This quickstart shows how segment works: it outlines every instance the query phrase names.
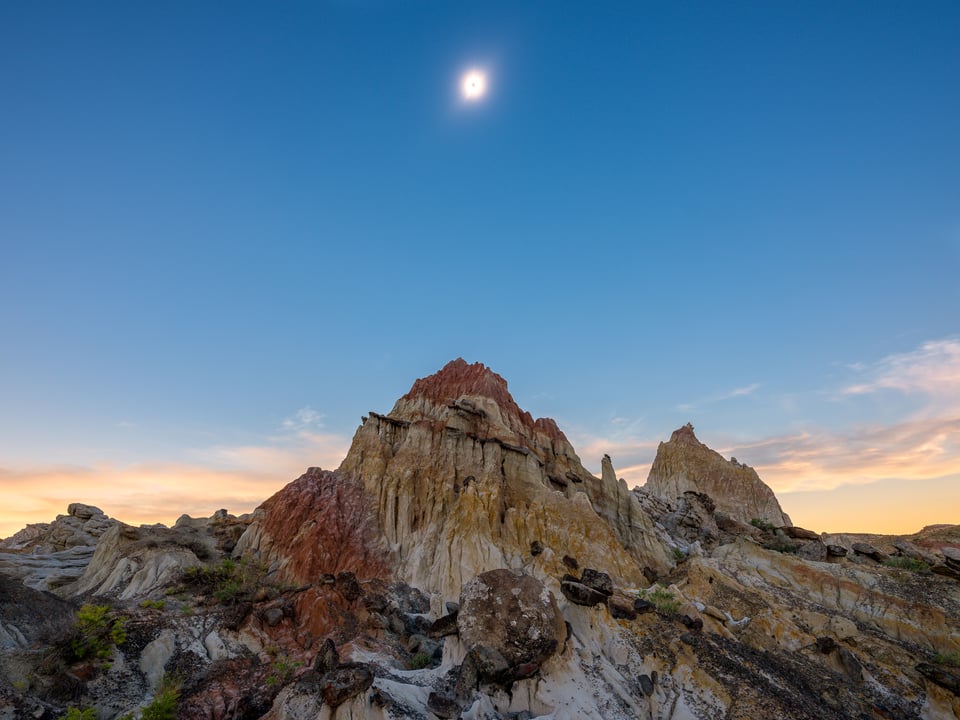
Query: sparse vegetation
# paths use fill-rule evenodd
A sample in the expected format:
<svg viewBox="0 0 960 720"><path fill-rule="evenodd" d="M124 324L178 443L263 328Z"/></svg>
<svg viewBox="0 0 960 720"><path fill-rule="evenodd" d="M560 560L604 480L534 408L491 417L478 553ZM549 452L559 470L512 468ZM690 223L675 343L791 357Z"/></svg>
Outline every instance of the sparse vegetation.
<svg viewBox="0 0 960 720"><path fill-rule="evenodd" d="M675 615L679 612L681 603L670 591L660 586L639 592L641 597L653 603L659 613L670 616Z"/></svg>
<svg viewBox="0 0 960 720"><path fill-rule="evenodd" d="M237 561L228 558L213 566L192 566L186 570L183 577L185 583L199 593L213 597L218 602L224 604L234 604L251 600L258 588L262 586L266 570L261 564L251 560L243 559Z"/></svg>
<svg viewBox="0 0 960 720"><path fill-rule="evenodd" d="M411 659L409 663L409 668L412 670L416 670L426 668L430 663L430 655L427 653L422 651L415 654Z"/></svg>
<svg viewBox="0 0 960 720"><path fill-rule="evenodd" d="M304 663L298 660L293 660L285 655L280 655L275 658L271 664L269 673L266 679L266 684L283 686L289 683L292 679L297 669L303 667Z"/></svg>
<svg viewBox="0 0 960 720"><path fill-rule="evenodd" d="M97 720L95 709L90 707L82 709L72 706L68 708L66 715L60 717L56 720Z"/></svg>
<svg viewBox="0 0 960 720"><path fill-rule="evenodd" d="M165 675L161 681L153 700L141 712L140 720L174 720L181 689L182 682L179 677Z"/></svg>
<svg viewBox="0 0 960 720"><path fill-rule="evenodd" d="M758 518L753 518L750 522L751 525L763 531L770 532L774 531L776 529L774 525L768 521Z"/></svg>
<svg viewBox="0 0 960 720"><path fill-rule="evenodd" d="M106 605L85 604L78 610L75 636L70 643L70 650L75 660L81 660L91 657L104 660L110 657L113 647L126 641L125 620Z"/></svg>
<svg viewBox="0 0 960 720"><path fill-rule="evenodd" d="M932 661L936 664L945 665L953 667L960 667L960 652L956 651L950 651L946 652L938 652L933 656Z"/></svg>
<svg viewBox="0 0 960 720"><path fill-rule="evenodd" d="M919 560L902 556L896 556L885 559L883 562L884 565L896 569L905 570L919 574L926 575L931 573L931 567L925 562Z"/></svg>
<svg viewBox="0 0 960 720"><path fill-rule="evenodd" d="M685 561L688 556L686 552L675 546L672 550L673 557L676 563L679 564Z"/></svg>
<svg viewBox="0 0 960 720"><path fill-rule="evenodd" d="M799 546L793 543L787 542L778 542L768 546L772 550L783 553L790 554L796 554L799 550Z"/></svg>
<svg viewBox="0 0 960 720"><path fill-rule="evenodd" d="M144 609L149 609L164 610L166 604L164 600L151 600L147 599L140 602L139 606Z"/></svg>

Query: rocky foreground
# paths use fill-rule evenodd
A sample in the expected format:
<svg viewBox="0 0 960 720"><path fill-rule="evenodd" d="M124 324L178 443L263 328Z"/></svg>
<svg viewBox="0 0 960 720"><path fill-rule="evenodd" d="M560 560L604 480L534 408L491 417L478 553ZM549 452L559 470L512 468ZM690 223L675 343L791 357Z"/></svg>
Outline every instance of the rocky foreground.
<svg viewBox="0 0 960 720"><path fill-rule="evenodd" d="M7 719L238 718L283 720L385 718L600 718L605 719L960 718L960 526L932 526L913 536L820 535L794 526L752 468L707 449L686 425L660 446L646 487L629 490L605 456L599 478L588 472L554 421L533 418L516 405L504 380L483 366L458 360L415 384L390 412L365 415L343 464L335 472L312 468L246 516L182 517L174 527L130 527L80 503L49 524L30 526L0 544L0 719Z"/></svg>

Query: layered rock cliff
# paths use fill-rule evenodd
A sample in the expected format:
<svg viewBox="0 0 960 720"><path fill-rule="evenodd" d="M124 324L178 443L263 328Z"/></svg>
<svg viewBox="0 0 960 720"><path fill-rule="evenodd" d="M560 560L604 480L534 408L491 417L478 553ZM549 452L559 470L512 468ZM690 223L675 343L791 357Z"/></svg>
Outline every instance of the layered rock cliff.
<svg viewBox="0 0 960 720"><path fill-rule="evenodd" d="M740 522L749 523L755 519L780 527L791 525L791 521L781 508L773 492L759 477L753 468L738 462L733 458L729 461L697 439L692 425L688 424L673 432L668 443L661 442L644 488L648 492L669 502L675 501L689 491L705 494L713 498L717 509Z"/></svg>
<svg viewBox="0 0 960 720"><path fill-rule="evenodd" d="M418 380L387 414L370 413L364 420L338 472L361 483L374 505L378 523L395 559L400 577L421 588L453 600L468 579L488 569L513 568L551 577L563 572L565 555L584 565L604 568L632 582L641 581L644 566L663 571L671 564L650 520L624 485L611 477L597 478L585 469L565 436L551 419L534 419L516 405L503 378L479 363L470 365L458 358L433 376Z"/></svg>

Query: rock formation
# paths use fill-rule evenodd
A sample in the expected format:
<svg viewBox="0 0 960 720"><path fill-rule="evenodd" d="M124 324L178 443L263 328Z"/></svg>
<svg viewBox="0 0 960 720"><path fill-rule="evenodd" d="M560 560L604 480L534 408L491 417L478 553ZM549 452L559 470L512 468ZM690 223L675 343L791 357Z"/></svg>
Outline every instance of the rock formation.
<svg viewBox="0 0 960 720"><path fill-rule="evenodd" d="M484 366L455 359L434 376L418 380L386 416L371 412L358 430L339 472L360 482L373 501L379 526L396 559L399 574L413 585L455 600L466 582L479 573L498 568L525 569L544 578L563 573L562 558L567 554L588 565L604 568L632 582L641 582L644 564L664 571L671 564L649 518L629 491L613 477L596 478L584 468L568 440L551 419L534 419L516 405L503 379ZM529 549L536 542L543 551L534 556Z"/></svg>
<svg viewBox="0 0 960 720"><path fill-rule="evenodd" d="M152 703L174 682L178 720L326 720L426 718L575 720L852 719L934 720L960 718L960 527L933 525L912 536L818 535L792 524L753 470L718 456L682 427L659 450L647 487L628 491L605 455L600 478L588 473L555 422L534 419L515 404L503 379L482 365L456 360L429 378L418 380L389 413L366 416L339 470L309 469L247 516L182 517L174 527L130 527L79 503L52 523L28 528L0 545L0 719L55 720L72 708L92 708L99 720L156 716Z"/></svg>
<svg viewBox="0 0 960 720"><path fill-rule="evenodd" d="M669 442L659 444L644 490L671 503L688 491L705 494L714 499L717 509L740 522L749 523L755 519L780 527L791 525L790 519L782 510L773 492L759 477L754 469L733 459L729 461L696 439L692 425L688 424L672 432Z"/></svg>

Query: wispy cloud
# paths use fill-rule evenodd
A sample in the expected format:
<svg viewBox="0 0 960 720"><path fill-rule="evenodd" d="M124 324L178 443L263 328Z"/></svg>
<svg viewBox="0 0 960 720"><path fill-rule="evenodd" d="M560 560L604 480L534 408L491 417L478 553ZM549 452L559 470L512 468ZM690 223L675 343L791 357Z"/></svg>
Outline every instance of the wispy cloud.
<svg viewBox="0 0 960 720"><path fill-rule="evenodd" d="M324 415L316 411L309 407L304 407L297 411L294 415L283 420L281 424L281 428L286 431L304 431L312 429L321 429L323 426Z"/></svg>
<svg viewBox="0 0 960 720"><path fill-rule="evenodd" d="M926 480L960 474L960 416L952 418L932 418L909 420L891 425L860 425L839 433L822 429L765 438L754 442L737 444L720 450L724 455L733 455L755 467L760 475L775 491L784 492L828 489L846 485L859 485L883 479Z"/></svg>
<svg viewBox="0 0 960 720"><path fill-rule="evenodd" d="M892 390L910 394L918 393L941 401L960 402L960 340L952 338L926 342L914 351L887 356L874 365L856 364L856 369L865 376L861 381L848 385L842 389L842 394L847 396L872 394L883 390Z"/></svg>
<svg viewBox="0 0 960 720"><path fill-rule="evenodd" d="M695 401L678 404L677 409L683 412L688 412L704 406L751 395L761 387L760 383L755 383L745 386L739 387L700 399Z"/></svg>

